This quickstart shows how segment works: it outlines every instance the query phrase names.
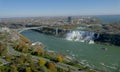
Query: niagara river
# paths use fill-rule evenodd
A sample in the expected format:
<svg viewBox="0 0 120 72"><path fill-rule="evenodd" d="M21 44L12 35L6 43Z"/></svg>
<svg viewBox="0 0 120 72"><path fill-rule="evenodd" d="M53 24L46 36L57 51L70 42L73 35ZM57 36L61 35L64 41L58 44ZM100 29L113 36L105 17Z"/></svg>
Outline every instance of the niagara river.
<svg viewBox="0 0 120 72"><path fill-rule="evenodd" d="M21 34L25 36L33 42L34 42L38 41L43 43L44 45L45 43L46 48L44 49L51 50L52 50L62 54L65 54L70 56L74 59L78 60L79 61L83 64L87 66L91 66L90 67L99 69L104 70L108 72L113 72L117 70L119 67L120 69L120 58L118 57L120 54L120 47L107 45L97 44L93 43L95 44L91 44L84 42L82 42L82 40L86 40L87 39L91 41L92 41L94 37L93 34L95 33L88 33L88 35L84 38L83 39L81 35L80 33L83 33L82 36L83 34L84 36L84 32L74 32L76 31L69 33L68 32L68 37L64 38L60 38L56 37L43 34L41 34L41 33L30 30L27 30L21 33ZM107 50L104 50L100 48L107 48ZM72 41L73 39L77 41ZM91 34L92 36L92 37L90 36Z"/></svg>

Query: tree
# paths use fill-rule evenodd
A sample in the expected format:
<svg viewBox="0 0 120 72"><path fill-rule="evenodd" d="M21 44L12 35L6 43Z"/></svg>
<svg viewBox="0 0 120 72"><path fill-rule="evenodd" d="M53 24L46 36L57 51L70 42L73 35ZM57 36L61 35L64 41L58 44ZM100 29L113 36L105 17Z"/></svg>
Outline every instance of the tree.
<svg viewBox="0 0 120 72"><path fill-rule="evenodd" d="M6 61L11 61L12 57L12 55L6 55Z"/></svg>
<svg viewBox="0 0 120 72"><path fill-rule="evenodd" d="M24 47L22 49L23 54L24 52L25 54L28 50L28 48Z"/></svg>
<svg viewBox="0 0 120 72"><path fill-rule="evenodd" d="M16 48L15 46L16 49L23 52L27 52L29 47L29 45L24 43L25 42L21 43L21 41L17 46Z"/></svg>
<svg viewBox="0 0 120 72"><path fill-rule="evenodd" d="M48 68L50 71L51 72L57 72L57 68L56 70L55 66L53 62L49 62L51 63L48 63Z"/></svg>
<svg viewBox="0 0 120 72"><path fill-rule="evenodd" d="M67 72L72 72L70 68L69 68Z"/></svg>
<svg viewBox="0 0 120 72"><path fill-rule="evenodd" d="M25 37L22 35L20 35L21 40L26 43L29 43L29 40Z"/></svg>
<svg viewBox="0 0 120 72"><path fill-rule="evenodd" d="M12 44L13 48L17 49L18 47L18 45L16 41L14 42L12 42Z"/></svg>
<svg viewBox="0 0 120 72"><path fill-rule="evenodd" d="M32 61L32 56L29 54L27 54L26 58L28 62Z"/></svg>
<svg viewBox="0 0 120 72"><path fill-rule="evenodd" d="M48 64L47 62L47 67L48 69L53 70L55 69L55 67L54 63L50 62Z"/></svg>
<svg viewBox="0 0 120 72"><path fill-rule="evenodd" d="M46 62L42 57L39 61L39 63L42 67L43 66L47 63Z"/></svg>
<svg viewBox="0 0 120 72"><path fill-rule="evenodd" d="M37 52L38 55L42 55L43 54L43 50L42 49L38 49Z"/></svg>
<svg viewBox="0 0 120 72"><path fill-rule="evenodd" d="M18 72L17 69L18 68L14 65L11 65L11 72Z"/></svg>
<svg viewBox="0 0 120 72"><path fill-rule="evenodd" d="M37 72L38 71L36 67L36 65L34 61L31 61L30 63L30 67L33 72Z"/></svg>
<svg viewBox="0 0 120 72"><path fill-rule="evenodd" d="M26 67L26 72L32 72L30 67Z"/></svg>
<svg viewBox="0 0 120 72"><path fill-rule="evenodd" d="M7 43L5 42L0 42L0 56L3 55L5 55L7 50Z"/></svg>
<svg viewBox="0 0 120 72"><path fill-rule="evenodd" d="M18 46L18 48L22 48L23 44L21 43L19 43Z"/></svg>
<svg viewBox="0 0 120 72"><path fill-rule="evenodd" d="M48 72L48 70L45 66L41 66L40 69L41 72Z"/></svg>
<svg viewBox="0 0 120 72"><path fill-rule="evenodd" d="M0 72L2 72L2 68L0 66Z"/></svg>
<svg viewBox="0 0 120 72"><path fill-rule="evenodd" d="M24 49L21 51L26 52L27 52L30 47L29 44L25 44L25 42L22 49Z"/></svg>
<svg viewBox="0 0 120 72"><path fill-rule="evenodd" d="M11 72L11 68L9 66L5 66L1 68L3 69L0 71L5 72Z"/></svg>
<svg viewBox="0 0 120 72"><path fill-rule="evenodd" d="M61 55L58 55L57 57L57 61L60 62L62 62L63 59Z"/></svg>
<svg viewBox="0 0 120 72"><path fill-rule="evenodd" d="M20 60L20 64L24 64L25 62L25 57L22 53L22 55L20 55L19 62Z"/></svg>
<svg viewBox="0 0 120 72"><path fill-rule="evenodd" d="M16 49L20 51L22 51L23 44L21 43L18 44Z"/></svg>

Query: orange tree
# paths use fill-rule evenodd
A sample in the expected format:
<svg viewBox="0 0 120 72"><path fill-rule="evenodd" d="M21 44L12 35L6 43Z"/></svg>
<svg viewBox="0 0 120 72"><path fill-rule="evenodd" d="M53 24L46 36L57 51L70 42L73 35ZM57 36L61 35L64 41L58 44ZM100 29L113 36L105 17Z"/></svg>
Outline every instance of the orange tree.
<svg viewBox="0 0 120 72"><path fill-rule="evenodd" d="M55 70L55 66L53 62L48 62L47 64L47 68L51 70Z"/></svg>

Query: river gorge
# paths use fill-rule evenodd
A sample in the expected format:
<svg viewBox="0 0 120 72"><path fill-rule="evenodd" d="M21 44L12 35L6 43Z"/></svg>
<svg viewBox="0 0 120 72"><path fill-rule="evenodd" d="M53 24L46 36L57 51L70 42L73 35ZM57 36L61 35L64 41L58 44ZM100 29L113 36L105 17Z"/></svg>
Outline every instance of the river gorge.
<svg viewBox="0 0 120 72"><path fill-rule="evenodd" d="M70 56L74 59L76 59L82 63L88 66L99 69L104 70L108 72L113 72L118 71L116 70L120 68L120 60L119 56L120 54L119 50L120 52L120 47L118 46L114 46L99 44L94 43L93 37L94 39L93 33L88 33L88 34L85 38L81 38L83 37L78 33L74 31L75 32L72 32L68 33L68 37L64 38L61 38L57 37L44 34L31 30L27 30L21 33L21 34L25 36L33 42L39 41L45 44L46 48L44 49L51 50L52 50L62 54L65 54ZM95 44L90 44L86 42L82 42L84 41L87 40L92 41L92 43L93 43ZM104 50L103 48L108 48ZM79 32L82 33L84 32ZM84 35L83 33L82 35ZM91 36L92 34L92 38ZM79 35L76 35L77 34Z"/></svg>

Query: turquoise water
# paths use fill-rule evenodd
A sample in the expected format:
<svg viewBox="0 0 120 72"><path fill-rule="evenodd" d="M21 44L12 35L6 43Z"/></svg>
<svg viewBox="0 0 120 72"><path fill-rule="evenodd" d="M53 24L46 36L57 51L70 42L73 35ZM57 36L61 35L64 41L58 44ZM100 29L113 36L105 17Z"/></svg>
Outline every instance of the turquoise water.
<svg viewBox="0 0 120 72"><path fill-rule="evenodd" d="M61 38L59 38L52 36L45 35L31 30L28 30L21 33L22 34L28 38L33 42L39 41L44 43L46 45L46 49L53 50L59 53L60 53L72 56L72 57L77 59L77 60L90 66L96 68L103 70L107 70L107 72L113 72L117 71L118 67L119 69L120 67L117 66L120 66L120 56L119 58L120 52L120 47L115 46L111 46L96 44L90 44L78 42L69 41L65 39ZM107 50L106 51L101 49L102 48L107 48Z"/></svg>

